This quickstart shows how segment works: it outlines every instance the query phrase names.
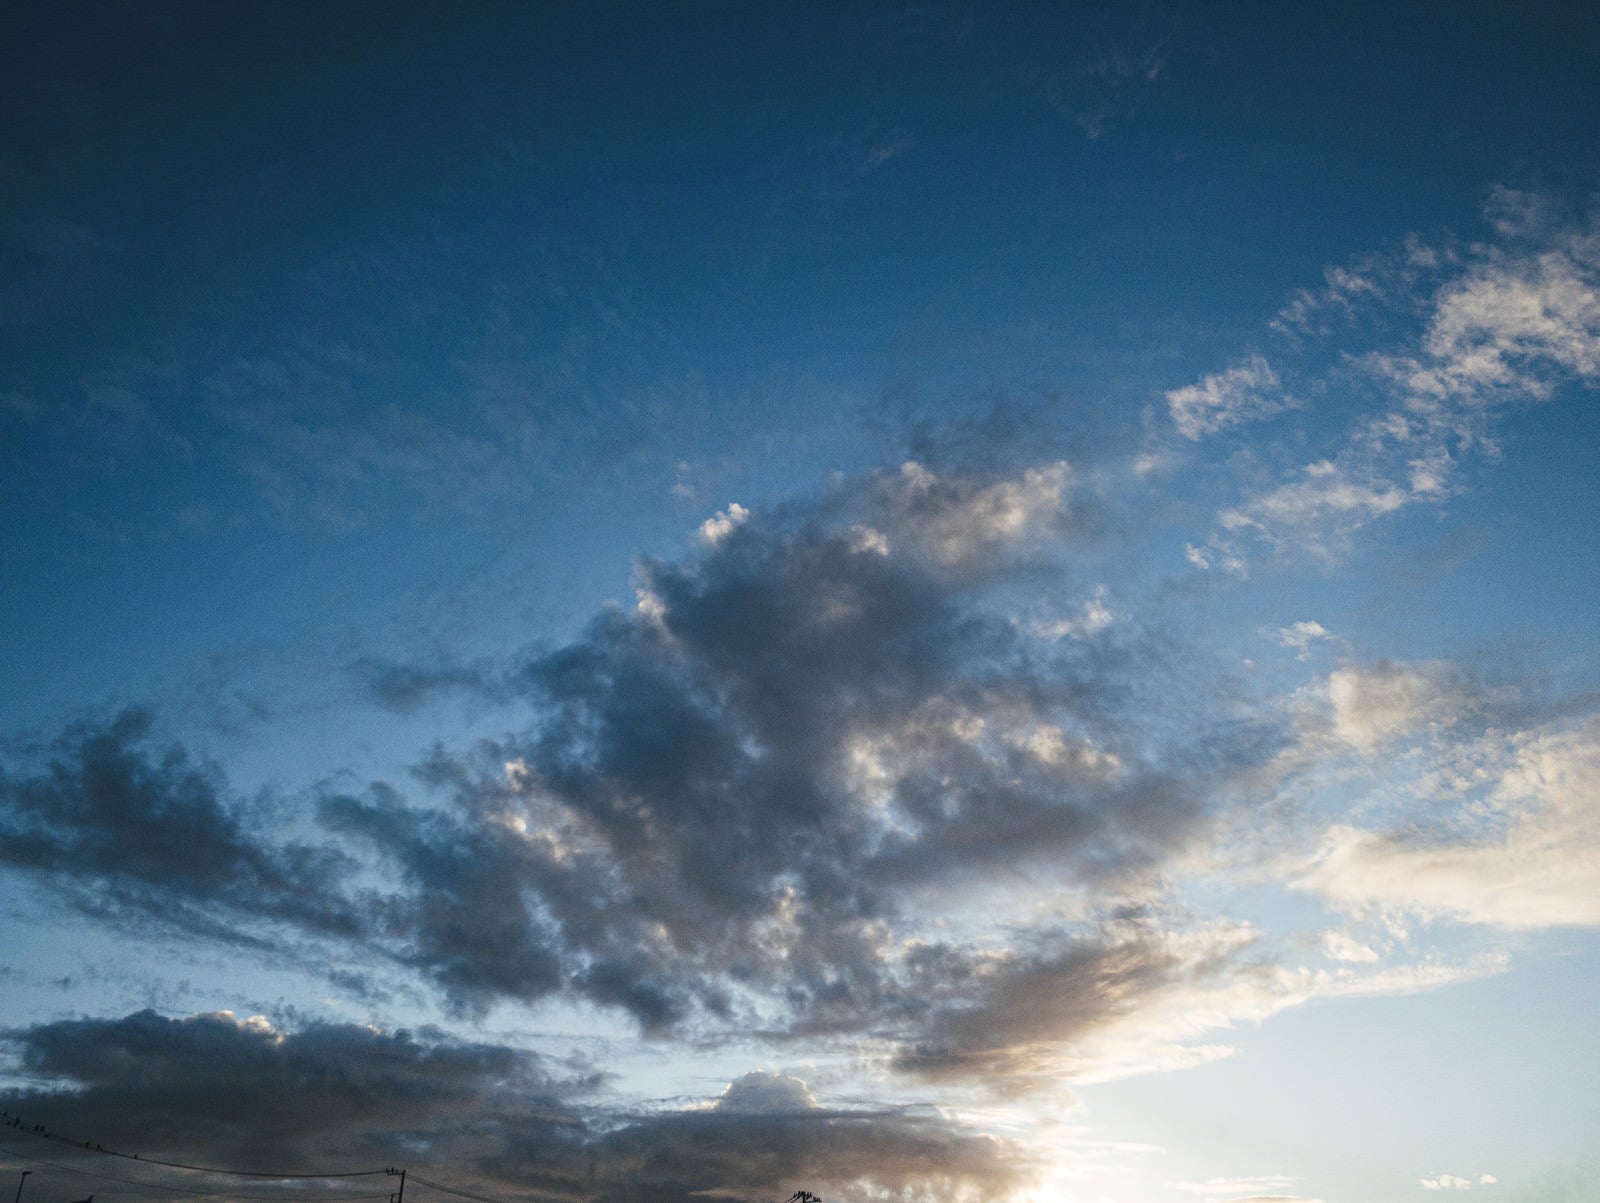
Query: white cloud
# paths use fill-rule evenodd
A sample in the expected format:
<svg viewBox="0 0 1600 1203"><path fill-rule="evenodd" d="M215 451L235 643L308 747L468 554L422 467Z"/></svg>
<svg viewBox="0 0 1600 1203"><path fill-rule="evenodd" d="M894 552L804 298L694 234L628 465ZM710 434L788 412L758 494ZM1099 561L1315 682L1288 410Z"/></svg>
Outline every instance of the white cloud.
<svg viewBox="0 0 1600 1203"><path fill-rule="evenodd" d="M1244 1177L1214 1177L1202 1182L1171 1182L1165 1184L1168 1188L1201 1195L1247 1195L1262 1196L1264 1192L1282 1192L1294 1184L1294 1178L1279 1174Z"/></svg>
<svg viewBox="0 0 1600 1203"><path fill-rule="evenodd" d="M994 763L1024 764L1060 784L1093 782L1102 783L1115 777L1123 768L1120 758L1089 740L1042 719L1029 708L994 705L979 713L943 699L936 699L898 723L880 722L871 733L856 734L847 749L850 783L884 823L897 827L902 818L881 812L895 792L930 772L939 772L941 759L954 747Z"/></svg>
<svg viewBox="0 0 1600 1203"><path fill-rule="evenodd" d="M1154 476L1168 472L1175 466L1176 458L1167 451L1146 449L1136 454L1131 462L1131 469L1138 480L1146 480Z"/></svg>
<svg viewBox="0 0 1600 1203"><path fill-rule="evenodd" d="M1343 550L1350 535L1375 519L1405 507L1412 499L1409 489L1371 469L1355 469L1348 463L1324 459L1304 466L1296 479L1219 514L1219 524L1229 532L1252 531L1272 544L1328 558Z"/></svg>
<svg viewBox="0 0 1600 1203"><path fill-rule="evenodd" d="M750 511L738 503L731 503L725 511L721 511L701 524L699 531L701 537L705 542L715 545L750 518Z"/></svg>
<svg viewBox="0 0 1600 1203"><path fill-rule="evenodd" d="M1365 754L1373 753L1390 740L1414 732L1428 722L1447 723L1454 720L1466 701L1450 680L1447 666L1435 664L1406 665L1383 661L1373 665L1338 669L1329 675L1326 689L1336 736Z"/></svg>
<svg viewBox="0 0 1600 1203"><path fill-rule="evenodd" d="M897 477L886 479L886 499L905 533L944 564L959 566L1055 529L1064 518L1067 493L1072 480L1071 467L1064 461L1026 470L1021 477L984 483L967 477L940 476L914 460L903 464Z"/></svg>
<svg viewBox="0 0 1600 1203"><path fill-rule="evenodd" d="M1414 504L1435 504L1458 491L1464 457L1474 450L1494 452L1493 429L1498 413L1510 405L1546 400L1563 379L1600 384L1600 220L1562 226L1542 198L1499 189L1486 212L1501 241L1473 249L1465 259L1411 243L1385 263L1372 259L1353 269L1329 269L1324 290L1297 294L1273 325L1294 337L1317 330L1316 312L1333 308L1352 314L1359 303L1421 312L1420 324L1410 339L1368 354L1346 354L1340 378L1329 377L1348 396L1352 368L1358 385L1375 385L1385 399L1377 411L1357 421L1340 444L1290 472L1285 480L1221 510L1217 522L1224 531L1251 535L1279 554L1333 558L1343 554L1356 531ZM1281 408L1276 373L1255 355L1245 363L1166 395L1178 430L1190 439ZM1205 568L1220 557L1208 553L1190 560ZM1424 280L1433 291L1416 292Z"/></svg>
<svg viewBox="0 0 1600 1203"><path fill-rule="evenodd" d="M1015 730L1007 733L1007 743L1026 751L1042 767L1076 775L1109 777L1122 768L1120 759L1113 753L1103 751L1091 741L1067 736L1060 727L1040 723L1029 729Z"/></svg>
<svg viewBox="0 0 1600 1203"><path fill-rule="evenodd" d="M636 610L639 615L648 621L659 630L664 630L667 611L666 603L655 590L643 585L635 587Z"/></svg>
<svg viewBox="0 0 1600 1203"><path fill-rule="evenodd" d="M756 1071L745 1074L729 1084L715 1102L715 1110L750 1115L778 1115L809 1111L818 1108L816 1098L803 1080L782 1073Z"/></svg>
<svg viewBox="0 0 1600 1203"><path fill-rule="evenodd" d="M1372 963L1379 959L1378 953L1370 947L1355 939L1347 933L1335 930L1329 930L1323 934L1322 943L1323 951L1330 959L1347 963Z"/></svg>
<svg viewBox="0 0 1600 1203"><path fill-rule="evenodd" d="M1393 269L1379 256L1369 256L1353 266L1330 266L1324 269L1324 286L1319 289L1298 289L1269 325L1275 330L1290 337L1325 332L1326 324L1322 319L1326 313L1345 318L1353 316L1358 301L1380 298L1392 283Z"/></svg>
<svg viewBox="0 0 1600 1203"><path fill-rule="evenodd" d="M1509 929L1600 925L1600 756L1600 723L1576 732L1519 735L1509 740L1509 751L1498 761L1482 748L1461 784L1473 791L1460 797L1443 788L1432 799L1433 829L1376 831L1343 824L1331 827L1298 884L1321 893L1336 905L1355 910L1374 905Z"/></svg>
<svg viewBox="0 0 1600 1203"><path fill-rule="evenodd" d="M679 461L676 467L675 478L670 490L673 496L686 500L693 500L697 495L697 489L693 481L694 471L693 466L687 461Z"/></svg>
<svg viewBox="0 0 1600 1203"><path fill-rule="evenodd" d="M1309 660L1311 643L1319 641L1328 640L1334 638L1318 621L1299 621L1277 630L1274 637L1280 646L1297 652L1297 660Z"/></svg>
<svg viewBox="0 0 1600 1203"><path fill-rule="evenodd" d="M1441 1174L1433 1178L1423 1178L1418 1181L1424 1190L1469 1190L1473 1184L1470 1180L1449 1174Z"/></svg>
<svg viewBox="0 0 1600 1203"><path fill-rule="evenodd" d="M1460 965L1431 960L1362 971L1346 966L1333 973L1256 958L1261 934L1250 925L1216 923L1193 931L1168 931L1152 937L1161 955L1185 967L1160 989L1151 991L1082 1040L1055 1053L1054 1069L1079 1085L1110 1081L1137 1075L1197 1067L1233 1056L1231 1044L1194 1042L1204 1035L1257 1024L1316 997L1361 997L1414 994L1505 971L1504 957L1486 957ZM1271 1190L1276 1183L1228 1187L1230 1193Z"/></svg>
<svg viewBox="0 0 1600 1203"><path fill-rule="evenodd" d="M889 556L890 548L887 537L881 532L867 524L856 524L850 530L850 549L858 554L875 554L881 556Z"/></svg>
<svg viewBox="0 0 1600 1203"><path fill-rule="evenodd" d="M1182 435L1193 440L1228 427L1269 416L1281 411L1287 404L1281 393L1279 378L1264 357L1255 353L1246 360L1222 372L1206 376L1197 384L1169 391L1165 394L1172 420Z"/></svg>
<svg viewBox="0 0 1600 1203"><path fill-rule="evenodd" d="M1552 198L1544 194L1528 192L1495 184L1484 207L1485 216L1500 237L1513 240L1545 237L1562 223Z"/></svg>
<svg viewBox="0 0 1600 1203"><path fill-rule="evenodd" d="M1091 596L1073 614L1047 622L1037 624L1034 629L1040 637L1053 641L1066 637L1081 638L1096 634L1118 621L1122 616L1112 609L1108 601L1108 591L1104 585L1097 585Z"/></svg>
<svg viewBox="0 0 1600 1203"><path fill-rule="evenodd" d="M1570 246L1529 256L1495 255L1481 268L1443 292L1423 343L1429 392L1436 396L1447 390L1478 401L1484 391L1509 386L1542 395L1544 385L1537 372L1548 363L1589 379L1600 373L1600 293L1596 289L1594 248L1581 256Z"/></svg>
<svg viewBox="0 0 1600 1203"><path fill-rule="evenodd" d="M1316 992L1319 996L1343 998L1414 995L1465 982L1484 979L1506 973L1510 960L1502 953L1484 954L1461 964L1431 959L1399 964L1362 973L1344 969L1337 973L1316 975Z"/></svg>

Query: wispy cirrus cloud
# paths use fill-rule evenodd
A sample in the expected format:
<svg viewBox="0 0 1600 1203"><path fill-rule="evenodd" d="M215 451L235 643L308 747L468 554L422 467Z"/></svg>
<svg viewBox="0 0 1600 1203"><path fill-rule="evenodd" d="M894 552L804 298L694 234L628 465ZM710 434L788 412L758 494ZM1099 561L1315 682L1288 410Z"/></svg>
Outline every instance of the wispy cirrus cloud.
<svg viewBox="0 0 1600 1203"><path fill-rule="evenodd" d="M1097 141L1139 108L1138 91L1156 83L1168 66L1171 55L1165 40L1143 44L1105 43L1079 58L1072 71L1051 71L1038 86L1038 94L1046 104L1071 119L1087 140Z"/></svg>
<svg viewBox="0 0 1600 1203"><path fill-rule="evenodd" d="M1478 1174L1475 1179L1447 1173L1443 1173L1432 1177L1419 1178L1419 1184L1424 1190L1435 1191L1462 1191L1472 1189L1474 1185L1492 1186L1498 1184L1498 1178L1491 1174L1485 1173Z"/></svg>
<svg viewBox="0 0 1600 1203"><path fill-rule="evenodd" d="M1173 424L1184 437L1194 441L1232 426L1267 417L1282 411L1291 403L1283 396L1280 379L1266 359L1258 353L1223 372L1206 376L1199 383L1166 392L1166 399Z"/></svg>
<svg viewBox="0 0 1600 1203"><path fill-rule="evenodd" d="M1092 1082L1201 1064L1231 1055L1231 1047L1198 1040L1243 1023L1257 1022L1308 997L1313 984L1310 975L1285 968L1257 944L1257 934L1247 926L1222 924L1189 931L1120 920L1089 936L1035 937L1032 950L992 954L969 970L972 985L933 1010L920 1035L899 1047L893 1063L903 1072L934 1081L982 1081L989 1090L1008 1094L1062 1081Z"/></svg>
<svg viewBox="0 0 1600 1203"><path fill-rule="evenodd" d="M1280 1193L1294 1184L1294 1179L1286 1175L1276 1174L1236 1177L1216 1177L1200 1182L1170 1182L1166 1184L1169 1188L1199 1195L1252 1195L1258 1198L1290 1198ZM1264 1192L1281 1192L1274 1195Z"/></svg>
<svg viewBox="0 0 1600 1203"><path fill-rule="evenodd" d="M991 1094L1018 1095L1067 1083L1084 1085L1199 1066L1234 1056L1234 1035L1313 999L1421 993L1505 971L1504 957L1490 956L1461 961L1426 959L1380 964L1381 957L1348 941L1329 952L1334 968L1310 965L1247 921L1179 922L1155 915L1107 920L1093 930L1016 932L1014 947L977 957L957 976L960 987L939 997L926 990L932 1004L894 1048L891 1065L908 1076L946 1085L978 1083ZM951 956L949 949L927 949L927 955Z"/></svg>
<svg viewBox="0 0 1600 1203"><path fill-rule="evenodd" d="M1225 1203L1322 1203L1305 1195L1285 1193L1296 1181L1287 1175L1272 1174L1241 1177L1218 1177L1199 1182L1171 1182L1165 1184L1168 1188L1220 1199L1225 1198Z"/></svg>
<svg viewBox="0 0 1600 1203"><path fill-rule="evenodd" d="M1309 660L1312 646L1316 643L1334 639L1333 635L1317 621L1303 620L1278 629L1272 636L1279 645L1296 653L1296 660Z"/></svg>
<svg viewBox="0 0 1600 1203"><path fill-rule="evenodd" d="M347 667L363 695L382 708L400 714L412 713L440 696L461 695L492 701L505 700L509 690L492 665L481 663L465 663L442 654L433 660L360 657Z"/></svg>
<svg viewBox="0 0 1600 1203"><path fill-rule="evenodd" d="M1412 506L1441 503L1462 487L1462 467L1475 456L1494 456L1496 419L1509 406L1547 401L1564 381L1592 387L1600 380L1600 226L1594 216L1560 219L1536 196L1497 188L1485 210L1497 238L1462 251L1430 249L1413 240L1386 260L1376 257L1361 270L1331 270L1326 290L1299 295L1276 323L1283 331L1308 332L1317 308L1357 312L1364 306L1386 306L1415 326L1406 338L1364 332L1378 342L1349 349L1332 376L1307 384L1310 393L1372 398L1376 407L1351 423L1325 454L1283 471L1278 483L1251 492L1219 511L1216 531L1189 556L1196 565L1241 571L1258 548L1280 556L1338 559L1361 529ZM1166 395L1174 429L1192 441L1290 404L1279 376L1260 356ZM1325 336L1338 341L1341 329L1326 329Z"/></svg>
<svg viewBox="0 0 1600 1203"><path fill-rule="evenodd" d="M1450 661L1382 662L1344 665L1300 690L1287 702L1299 716L1301 742L1285 752L1286 790L1336 785L1341 794L1353 795L1335 821L1301 826L1293 839L1307 839L1303 860L1289 853L1283 867L1297 888L1317 893L1346 913L1440 918L1513 930L1600 924L1600 830L1586 801L1600 786L1600 736L1591 704L1541 706L1511 686L1488 686ZM1337 959L1367 960L1370 949L1348 945L1357 955Z"/></svg>
<svg viewBox="0 0 1600 1203"><path fill-rule="evenodd" d="M1502 737L1490 732L1462 747L1459 767L1444 766L1418 804L1430 815L1426 825L1383 830L1341 824L1330 827L1298 883L1345 908L1381 907L1516 930L1600 924L1600 823L1590 802L1600 788L1600 732L1592 722L1573 730L1533 730Z"/></svg>

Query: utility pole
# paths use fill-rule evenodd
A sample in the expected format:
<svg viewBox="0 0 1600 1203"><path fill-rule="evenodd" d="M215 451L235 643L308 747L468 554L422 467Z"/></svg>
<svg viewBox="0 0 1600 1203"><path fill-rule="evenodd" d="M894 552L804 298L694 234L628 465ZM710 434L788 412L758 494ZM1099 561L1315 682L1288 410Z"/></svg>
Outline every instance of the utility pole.
<svg viewBox="0 0 1600 1203"><path fill-rule="evenodd" d="M21 1174L15 1198L17 1203L20 1203L22 1192L26 1177L30 1175L32 1171L24 1171Z"/></svg>
<svg viewBox="0 0 1600 1203"><path fill-rule="evenodd" d="M388 1176L399 1176L399 1189L390 1193L390 1203L403 1203L403 1196L405 1184L406 1170L389 1167L385 1171Z"/></svg>

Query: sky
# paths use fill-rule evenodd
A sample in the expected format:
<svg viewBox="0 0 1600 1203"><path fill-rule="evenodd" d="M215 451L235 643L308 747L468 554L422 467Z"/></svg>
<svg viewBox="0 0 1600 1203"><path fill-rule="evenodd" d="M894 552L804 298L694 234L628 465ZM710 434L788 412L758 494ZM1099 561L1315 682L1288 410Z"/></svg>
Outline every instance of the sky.
<svg viewBox="0 0 1600 1203"><path fill-rule="evenodd" d="M437 1200L780 1203L802 1189L834 1203L1425 1203L1446 1192L1499 1203L1587 1203L1599 1195L1600 643L1600 10L1589 4L475 4L67 3L6 6L0 41L0 1188L31 1200L378 1199Z"/></svg>

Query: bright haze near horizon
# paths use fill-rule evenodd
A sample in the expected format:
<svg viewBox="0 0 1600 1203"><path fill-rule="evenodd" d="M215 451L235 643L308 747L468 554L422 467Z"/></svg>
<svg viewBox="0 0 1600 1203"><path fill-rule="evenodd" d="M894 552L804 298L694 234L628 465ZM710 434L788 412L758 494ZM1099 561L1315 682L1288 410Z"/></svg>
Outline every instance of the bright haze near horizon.
<svg viewBox="0 0 1600 1203"><path fill-rule="evenodd" d="M1459 1195L1508 1203L1589 1203L1600 1190L1600 627L1600 11L1592 4L903 5L80 3L8 5L0 41L0 1019L0 1198L387 1198L405 1167L407 1200L869 1200L1067 1203L1398 1203Z"/></svg>

